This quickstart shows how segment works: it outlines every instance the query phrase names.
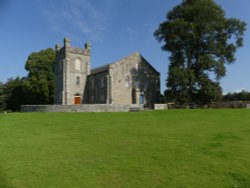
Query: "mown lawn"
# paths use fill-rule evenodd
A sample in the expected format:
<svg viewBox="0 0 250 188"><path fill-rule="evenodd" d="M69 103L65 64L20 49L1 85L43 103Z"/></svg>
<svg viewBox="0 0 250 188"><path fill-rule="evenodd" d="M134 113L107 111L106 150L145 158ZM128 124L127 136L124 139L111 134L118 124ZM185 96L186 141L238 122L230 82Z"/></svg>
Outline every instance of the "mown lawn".
<svg viewBox="0 0 250 188"><path fill-rule="evenodd" d="M137 113L24 113L0 114L0 188L14 187L21 188L43 187L47 188L100 187L114 188L125 187L148 187L211 188L224 187L229 188L250 187L250 110L183 110L153 111Z"/></svg>

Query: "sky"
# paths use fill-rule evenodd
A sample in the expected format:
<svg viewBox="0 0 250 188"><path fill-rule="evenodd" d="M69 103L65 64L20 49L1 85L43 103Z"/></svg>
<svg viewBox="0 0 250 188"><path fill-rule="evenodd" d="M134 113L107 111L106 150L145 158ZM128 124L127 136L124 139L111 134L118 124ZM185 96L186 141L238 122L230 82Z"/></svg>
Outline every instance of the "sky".
<svg viewBox="0 0 250 188"><path fill-rule="evenodd" d="M166 13L183 0L75 0L0 0L0 82L6 82L8 78L19 76L22 77L28 75L24 67L27 59L30 54L48 48L54 48L55 44L63 44L63 38L68 37L71 39L71 45L75 47L84 47L85 42L90 42L92 47L91 54L91 64L92 68L117 61L137 51L141 53L161 74L161 89L162 93L166 89L165 83L169 61L169 54L161 49L162 44L155 40L153 33L164 20ZM227 67L227 76L221 80L221 85L224 93L238 91L243 89L250 92L250 27L248 24L244 39L244 46L237 51L235 63ZM235 17L250 24L250 0L215 0L225 11L227 17Z"/></svg>

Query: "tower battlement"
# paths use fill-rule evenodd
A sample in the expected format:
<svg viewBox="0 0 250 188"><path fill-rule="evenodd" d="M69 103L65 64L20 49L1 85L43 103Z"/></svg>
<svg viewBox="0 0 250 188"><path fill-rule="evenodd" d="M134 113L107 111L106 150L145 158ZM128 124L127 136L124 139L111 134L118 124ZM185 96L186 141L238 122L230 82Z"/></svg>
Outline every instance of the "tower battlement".
<svg viewBox="0 0 250 188"><path fill-rule="evenodd" d="M91 44L87 42L87 43L84 44L84 48L80 48L74 47L71 46L70 39L68 38L64 38L64 46L59 45L61 44L56 44L55 47L56 52L64 52L66 51L70 53L80 54L88 56L90 56L91 48Z"/></svg>

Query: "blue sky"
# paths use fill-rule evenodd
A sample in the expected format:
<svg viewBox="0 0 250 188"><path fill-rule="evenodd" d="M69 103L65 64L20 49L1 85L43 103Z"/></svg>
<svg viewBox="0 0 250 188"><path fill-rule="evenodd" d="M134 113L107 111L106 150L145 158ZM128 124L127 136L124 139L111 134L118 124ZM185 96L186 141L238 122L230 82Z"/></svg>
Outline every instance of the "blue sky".
<svg viewBox="0 0 250 188"><path fill-rule="evenodd" d="M153 36L153 33L160 23L165 20L165 14L182 0L157 0L153 1L147 0L45 0L0 0L0 81L5 82L9 77L24 76L28 73L24 69L25 62L29 54L49 47L54 48L56 43L62 44L64 36L70 37L72 45L76 47L83 47L85 42L90 42L92 46L92 51L91 62L93 68L104 64L111 63L124 57L129 55L135 51L139 51L157 70L161 72L161 82L162 92L165 88L165 82L169 60L166 52L161 51L161 44L157 42ZM227 67L227 76L221 80L221 85L224 92L233 92L237 90L244 89L250 91L250 27L248 24L244 42L244 47L239 49L236 55L237 59L235 63ZM250 0L215 0L225 11L227 17L236 17L250 24Z"/></svg>

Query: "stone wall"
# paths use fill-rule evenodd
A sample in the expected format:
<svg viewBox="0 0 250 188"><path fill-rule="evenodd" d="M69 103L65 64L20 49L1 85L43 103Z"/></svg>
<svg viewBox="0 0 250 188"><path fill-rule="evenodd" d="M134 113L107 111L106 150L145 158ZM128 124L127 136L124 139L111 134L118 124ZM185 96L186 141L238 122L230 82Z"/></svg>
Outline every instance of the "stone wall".
<svg viewBox="0 0 250 188"><path fill-rule="evenodd" d="M137 52L117 62L110 64L110 89L111 91L110 96L112 104L144 104L144 106L153 108L153 104L159 102L160 90L160 74ZM141 98L142 96L143 100Z"/></svg>
<svg viewBox="0 0 250 188"><path fill-rule="evenodd" d="M164 110L168 109L168 104L154 104L154 110Z"/></svg>
<svg viewBox="0 0 250 188"><path fill-rule="evenodd" d="M216 102L209 105L207 106L210 108L248 108L250 107L249 103L250 105L250 101L229 101L225 102Z"/></svg>
<svg viewBox="0 0 250 188"><path fill-rule="evenodd" d="M54 100L55 104L61 104L70 105L75 104L75 97L80 96L82 101L83 98L87 76L90 74L90 48L91 48L90 44L86 43L84 49L71 47L70 45L70 41L67 37L64 40L64 46L60 48L60 45L56 45L56 59L54 69L55 67L55 96Z"/></svg>
<svg viewBox="0 0 250 188"><path fill-rule="evenodd" d="M148 108L153 108L155 103L159 102L160 90L160 76L159 72L154 69L137 51L131 55L116 62L96 68L91 70L91 75L88 76L87 81L87 86L85 90L85 98L84 103L97 104L108 104L123 105L140 104Z"/></svg>
<svg viewBox="0 0 250 188"><path fill-rule="evenodd" d="M21 112L129 112L131 107L130 105L126 105L102 104L83 104L81 105L22 105L21 108Z"/></svg>
<svg viewBox="0 0 250 188"><path fill-rule="evenodd" d="M108 71L102 71L104 72L100 72L97 74L92 74L88 76L86 85L85 94L85 98L84 103L91 104L109 104L109 101L107 101L108 86L107 82L108 76Z"/></svg>
<svg viewBox="0 0 250 188"><path fill-rule="evenodd" d="M113 63L109 64L90 70L90 54L91 46L87 42L84 49L71 47L69 38L64 38L64 46L56 45L56 52L55 71L56 75L55 84L55 94L54 103L57 105L91 104L106 104L123 105L140 104L148 108L153 108L155 103L159 103L160 91L160 73L150 65L150 63L140 54L136 52L127 57Z"/></svg>

